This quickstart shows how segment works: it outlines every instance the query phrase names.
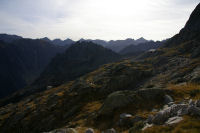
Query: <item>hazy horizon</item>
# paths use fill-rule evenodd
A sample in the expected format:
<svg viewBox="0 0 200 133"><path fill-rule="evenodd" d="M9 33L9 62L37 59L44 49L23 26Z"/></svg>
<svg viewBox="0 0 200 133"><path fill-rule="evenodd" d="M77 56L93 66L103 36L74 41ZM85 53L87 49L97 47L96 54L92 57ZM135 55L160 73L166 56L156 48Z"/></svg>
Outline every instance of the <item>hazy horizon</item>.
<svg viewBox="0 0 200 133"><path fill-rule="evenodd" d="M164 0L160 1L156 0L142 0L138 1L134 0L86 0L83 1L79 0L34 0L17 0L13 1L9 0L0 0L0 33L14 34L22 36L26 38L40 38L47 37L51 39L59 38L63 40L67 38L74 40L78 40L82 38L87 39L117 40L120 40L128 38L136 39L142 37L149 40L162 40L171 37L177 33L183 28L191 13L200 1L198 0Z"/></svg>

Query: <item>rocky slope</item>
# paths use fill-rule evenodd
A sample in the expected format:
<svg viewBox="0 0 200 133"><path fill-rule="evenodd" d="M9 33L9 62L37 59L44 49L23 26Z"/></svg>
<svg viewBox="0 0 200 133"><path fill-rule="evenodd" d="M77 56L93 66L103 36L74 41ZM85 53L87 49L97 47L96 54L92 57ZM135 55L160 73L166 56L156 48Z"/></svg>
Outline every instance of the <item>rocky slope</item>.
<svg viewBox="0 0 200 133"><path fill-rule="evenodd" d="M153 52L147 52L134 59L125 60L105 65L73 81L64 84L58 87L47 90L43 92L32 95L17 103L13 104L12 103L0 108L0 132L17 132L21 133L30 132L44 132L53 131L50 133L63 132L84 132L88 133L97 132L128 132L132 133L136 132L153 133L175 133L180 132L195 133L200 131L200 109L199 105L200 93L199 77L200 73L200 56L199 52L200 43L199 39L200 31L197 27L197 30L192 30L181 32L169 40L164 47L160 48ZM193 20L196 24L200 17L200 6L198 5L192 14L199 14L190 18L185 27L187 27L188 23ZM189 37L185 35L192 35Z"/></svg>

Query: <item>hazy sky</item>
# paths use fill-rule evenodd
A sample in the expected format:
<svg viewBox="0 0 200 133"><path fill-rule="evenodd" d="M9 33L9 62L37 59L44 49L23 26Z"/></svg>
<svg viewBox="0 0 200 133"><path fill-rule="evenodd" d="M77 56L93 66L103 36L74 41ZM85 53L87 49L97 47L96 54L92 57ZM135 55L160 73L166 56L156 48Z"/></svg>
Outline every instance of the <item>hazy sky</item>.
<svg viewBox="0 0 200 133"><path fill-rule="evenodd" d="M118 39L135 38L143 37L147 39L159 40L168 38L179 32L189 18L189 16L199 2L199 0L0 0L0 33L18 34L24 37L37 38L45 37L46 36L52 39L57 38L65 39L70 38L76 40L81 38L94 39L116 40Z"/></svg>

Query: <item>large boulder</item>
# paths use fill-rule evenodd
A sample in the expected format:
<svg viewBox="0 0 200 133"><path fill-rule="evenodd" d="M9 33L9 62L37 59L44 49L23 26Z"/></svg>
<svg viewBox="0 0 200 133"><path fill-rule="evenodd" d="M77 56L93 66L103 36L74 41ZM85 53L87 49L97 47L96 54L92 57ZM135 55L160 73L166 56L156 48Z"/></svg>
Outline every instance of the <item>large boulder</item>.
<svg viewBox="0 0 200 133"><path fill-rule="evenodd" d="M120 109L126 107L135 107L144 105L144 103L163 103L164 100L165 90L161 89L154 88L150 89L143 89L136 91L118 91L113 93L109 95L100 109L99 112L100 115L106 115L110 114L114 111L118 109Z"/></svg>

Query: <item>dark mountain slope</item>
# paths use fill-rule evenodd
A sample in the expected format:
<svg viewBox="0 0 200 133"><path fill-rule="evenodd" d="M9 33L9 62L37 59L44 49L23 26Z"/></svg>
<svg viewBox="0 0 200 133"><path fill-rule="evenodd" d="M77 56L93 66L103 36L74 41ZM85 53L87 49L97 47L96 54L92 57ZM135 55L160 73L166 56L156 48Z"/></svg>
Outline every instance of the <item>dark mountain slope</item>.
<svg viewBox="0 0 200 133"><path fill-rule="evenodd" d="M200 4L197 5L197 6L190 16L190 17L185 26L180 32L180 33L176 35L172 38L166 43L166 47L177 45L184 42L191 40L193 40L194 39L199 41L200 39L200 17L199 19L200 13Z"/></svg>
<svg viewBox="0 0 200 133"><path fill-rule="evenodd" d="M45 37L40 39L46 41L49 43L59 46L63 46L68 47L72 44L76 42L70 39L63 40L59 39L50 40L49 38Z"/></svg>
<svg viewBox="0 0 200 133"><path fill-rule="evenodd" d="M6 96L7 95L12 93L10 92L14 92L19 89L24 87L29 84L33 82L39 75L50 61L52 57L53 57L58 53L59 53L65 50L61 47L54 46L44 41L38 40L24 39L21 39L14 41L11 43L6 43L2 41L0 43L0 73L0 85L1 87L0 92L0 97Z"/></svg>
<svg viewBox="0 0 200 133"><path fill-rule="evenodd" d="M123 55L138 55L151 49L156 49L162 46L164 42L160 42L158 41L156 42L152 41L148 41L150 42L143 43L136 45L130 45L120 51L119 53Z"/></svg>
<svg viewBox="0 0 200 133"><path fill-rule="evenodd" d="M41 87L45 87L49 85L52 86L56 86L61 84L67 81L73 80L78 77L91 71L99 67L100 65L108 63L115 61L117 61L120 57L119 55L99 45L97 45L91 42L77 42L65 51L65 53L57 55L51 62L47 67L45 70L33 85L39 86Z"/></svg>
<svg viewBox="0 0 200 133"><path fill-rule="evenodd" d="M79 40L80 42L85 41L90 41L97 44L104 46L104 47L112 50L118 53L123 49L128 46L131 45L137 45L141 43L145 43L149 41L145 39L141 37L142 38L140 38L136 40L130 38L123 40L109 40L111 41L97 40L99 39L95 40L87 39L88 40L82 39Z"/></svg>
<svg viewBox="0 0 200 133"><path fill-rule="evenodd" d="M22 39L22 37L21 36L13 35L4 34L0 34L0 40L1 40L5 42L10 43L16 40Z"/></svg>

